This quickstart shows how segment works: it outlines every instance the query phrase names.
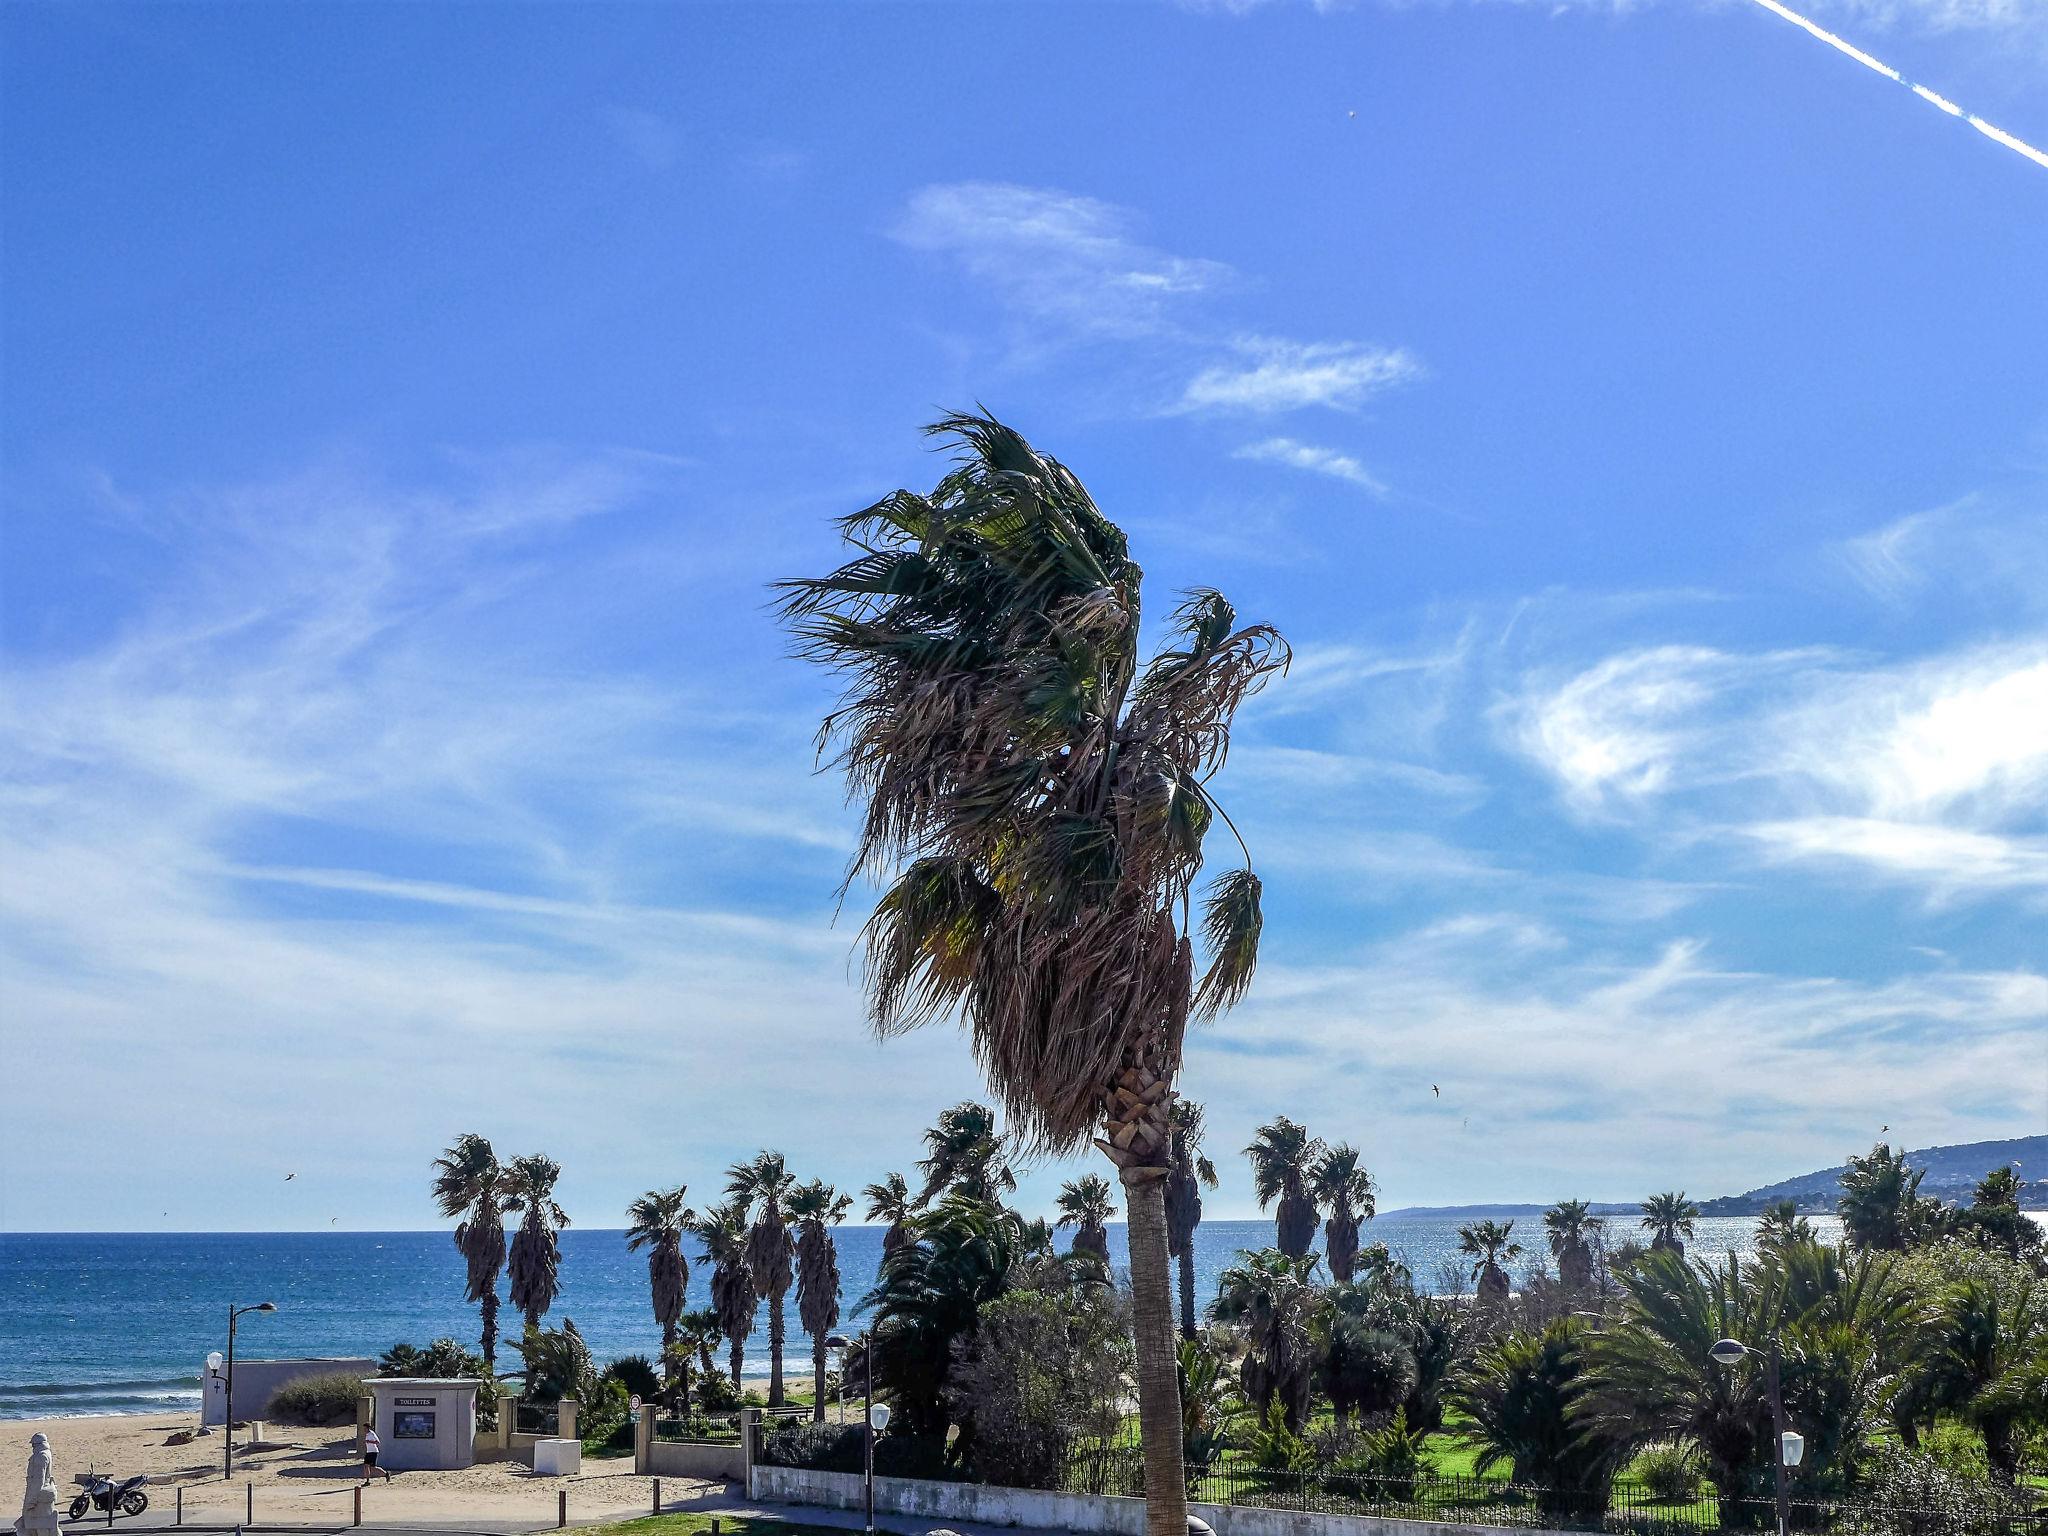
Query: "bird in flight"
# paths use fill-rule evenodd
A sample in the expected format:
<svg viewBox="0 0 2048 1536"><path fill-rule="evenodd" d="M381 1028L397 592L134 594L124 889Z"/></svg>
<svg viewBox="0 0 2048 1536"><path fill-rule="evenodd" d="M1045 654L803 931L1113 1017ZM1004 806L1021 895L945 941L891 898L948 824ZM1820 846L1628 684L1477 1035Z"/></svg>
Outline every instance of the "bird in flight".
<svg viewBox="0 0 2048 1536"><path fill-rule="evenodd" d="M1432 1084L1432 1090L1433 1096L1440 1098L1440 1089L1437 1084Z"/></svg>
<svg viewBox="0 0 2048 1536"><path fill-rule="evenodd" d="M290 1172L285 1177L285 1181L289 1182L296 1178L296 1172Z"/></svg>

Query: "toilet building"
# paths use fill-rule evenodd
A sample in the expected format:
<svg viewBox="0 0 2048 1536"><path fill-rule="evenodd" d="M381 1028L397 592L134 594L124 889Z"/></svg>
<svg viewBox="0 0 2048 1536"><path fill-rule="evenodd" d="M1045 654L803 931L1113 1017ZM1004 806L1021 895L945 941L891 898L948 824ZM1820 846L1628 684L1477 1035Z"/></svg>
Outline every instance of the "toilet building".
<svg viewBox="0 0 2048 1536"><path fill-rule="evenodd" d="M374 1423L381 1441L380 1465L394 1471L467 1468L475 1462L476 1394L482 1382L475 1378L376 1378L367 1383L374 1401Z"/></svg>

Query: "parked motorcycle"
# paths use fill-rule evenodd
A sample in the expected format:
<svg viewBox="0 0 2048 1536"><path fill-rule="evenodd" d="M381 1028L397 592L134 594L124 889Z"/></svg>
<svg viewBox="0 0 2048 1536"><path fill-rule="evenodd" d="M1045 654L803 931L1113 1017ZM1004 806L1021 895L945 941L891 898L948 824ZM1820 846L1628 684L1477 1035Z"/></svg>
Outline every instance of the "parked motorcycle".
<svg viewBox="0 0 2048 1536"><path fill-rule="evenodd" d="M105 1513L115 1509L130 1516L138 1516L148 1508L148 1497L141 1489L148 1479L146 1473L117 1482L90 1469L86 1475L86 1489L73 1499L69 1507L69 1518L74 1521L82 1520L92 1509Z"/></svg>

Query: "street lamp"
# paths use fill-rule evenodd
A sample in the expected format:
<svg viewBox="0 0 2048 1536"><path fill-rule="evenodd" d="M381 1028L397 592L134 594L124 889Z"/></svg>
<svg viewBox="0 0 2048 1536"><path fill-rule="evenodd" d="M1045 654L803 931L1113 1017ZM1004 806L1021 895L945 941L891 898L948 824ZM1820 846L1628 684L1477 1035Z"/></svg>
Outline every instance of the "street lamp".
<svg viewBox="0 0 2048 1536"><path fill-rule="evenodd" d="M874 1536L874 1454L877 1435L886 1428L892 1412L887 1405L873 1403L872 1331L859 1336L863 1355L864 1379L864 1459L865 1536ZM846 1351L855 1341L835 1332L824 1341L828 1349ZM844 1391L842 1354L842 1405Z"/></svg>
<svg viewBox="0 0 2048 1536"><path fill-rule="evenodd" d="M1733 1338L1723 1338L1712 1345L1709 1352L1712 1360L1725 1367L1732 1367L1747 1355L1765 1360L1766 1381L1772 1414L1776 1453L1774 1460L1776 1504L1779 1536L1787 1536L1789 1521L1789 1495L1788 1468L1799 1465L1803 1457L1803 1436L1786 1428L1781 1393L1781 1357L1778 1337L1773 1333L1767 1351L1759 1351Z"/></svg>
<svg viewBox="0 0 2048 1536"><path fill-rule="evenodd" d="M247 1313L274 1313L277 1309L273 1302L266 1301L261 1303L239 1308L230 1305L228 1311L227 1349L225 1365L225 1412L223 1457L224 1481L232 1476L234 1352L238 1318ZM214 1357L209 1356L209 1367L214 1366Z"/></svg>

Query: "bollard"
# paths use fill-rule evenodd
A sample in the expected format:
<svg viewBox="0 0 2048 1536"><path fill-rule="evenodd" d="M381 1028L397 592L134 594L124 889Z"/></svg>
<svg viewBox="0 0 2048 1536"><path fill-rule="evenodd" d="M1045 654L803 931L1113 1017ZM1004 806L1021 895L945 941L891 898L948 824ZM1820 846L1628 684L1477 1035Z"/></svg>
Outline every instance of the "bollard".
<svg viewBox="0 0 2048 1536"><path fill-rule="evenodd" d="M106 1509L107 1509L107 1524L110 1528L114 1525L115 1509L116 1505L111 1485L108 1490Z"/></svg>
<svg viewBox="0 0 2048 1536"><path fill-rule="evenodd" d="M246 1521L247 1525L253 1525L253 1479L245 1483L246 1499Z"/></svg>
<svg viewBox="0 0 2048 1536"><path fill-rule="evenodd" d="M720 1536L720 1523L719 1518L715 1516L711 1518L709 1536Z"/></svg>
<svg viewBox="0 0 2048 1536"><path fill-rule="evenodd" d="M359 1527L362 1522L362 1497L363 1485L358 1483L353 1490L353 1517L352 1524Z"/></svg>
<svg viewBox="0 0 2048 1536"><path fill-rule="evenodd" d="M651 1513L658 1516L661 1510L661 1481L657 1476L652 1483L652 1506Z"/></svg>
<svg viewBox="0 0 2048 1536"><path fill-rule="evenodd" d="M558 1491L558 1528L567 1527L567 1492L565 1488Z"/></svg>
<svg viewBox="0 0 2048 1536"><path fill-rule="evenodd" d="M176 1496L176 1514L174 1523L182 1525L183 1486L181 1485L175 1490Z"/></svg>

